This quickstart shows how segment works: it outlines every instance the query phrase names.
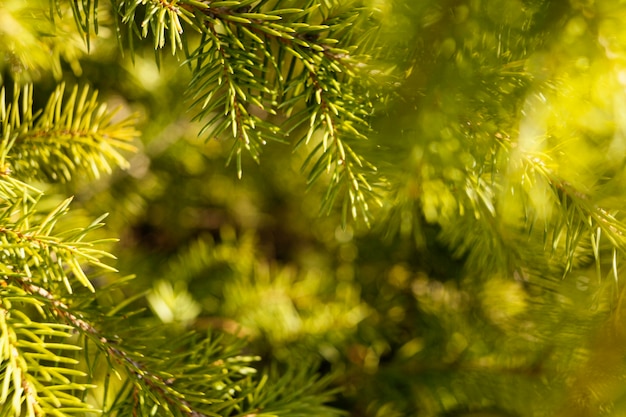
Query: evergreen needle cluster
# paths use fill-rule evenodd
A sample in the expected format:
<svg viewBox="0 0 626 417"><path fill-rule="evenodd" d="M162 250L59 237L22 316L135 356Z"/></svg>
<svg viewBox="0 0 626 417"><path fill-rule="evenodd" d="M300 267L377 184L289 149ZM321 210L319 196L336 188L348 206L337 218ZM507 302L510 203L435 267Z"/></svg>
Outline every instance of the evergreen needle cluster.
<svg viewBox="0 0 626 417"><path fill-rule="evenodd" d="M120 42L126 43L133 54L133 37L152 38L156 52L166 47L176 56L181 55L193 73L187 92L198 119L204 125L199 134L208 138L229 136L234 140L230 158L236 161L238 176L242 176L242 157L246 152L257 162L267 141L293 142L295 147L310 146L309 157L303 167L311 184L324 174L328 176L328 191L324 199L323 211L330 211L338 197L343 203L344 217L369 219L369 204L378 202L369 178L376 168L353 148L368 135L376 97L381 91L372 65L376 32L372 11L356 1L278 0L210 1L119 1L115 6L120 17L118 32ZM97 15L90 1L74 6L75 15L82 16L79 25L86 34L91 26L97 27Z"/></svg>

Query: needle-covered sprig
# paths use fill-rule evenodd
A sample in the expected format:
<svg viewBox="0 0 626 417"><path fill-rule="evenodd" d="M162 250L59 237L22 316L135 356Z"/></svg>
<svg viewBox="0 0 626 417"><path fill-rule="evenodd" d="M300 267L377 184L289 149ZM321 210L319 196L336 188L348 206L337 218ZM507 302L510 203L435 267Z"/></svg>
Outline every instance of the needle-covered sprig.
<svg viewBox="0 0 626 417"><path fill-rule="evenodd" d="M172 54L185 60L193 75L186 95L196 118L203 126L199 134L207 139L226 137L234 141L229 161L235 160L238 176L242 175L242 159L246 153L259 163L263 147L269 142L310 143L308 163L304 167L310 184L323 178L328 188L322 203L322 212L329 212L338 200L342 201L345 223L348 217L369 219L371 204L379 205L371 176L377 169L360 151L359 142L366 141L371 134L370 120L382 90L381 71L373 71L369 64L378 47L374 11L358 1L345 2L333 0L296 2L288 0L238 0L216 1L180 0L117 0L112 2L117 16L117 37L133 54L135 38L152 40L158 62L159 51L168 47ZM96 3L90 0L72 1L80 29L85 32L97 23Z"/></svg>
<svg viewBox="0 0 626 417"><path fill-rule="evenodd" d="M77 171L97 179L101 173L110 173L114 166L126 167L127 163L122 151L132 152L134 148L132 141L139 135L134 126L136 118L132 116L116 121L116 110L110 111L105 104L97 101L97 92L90 91L88 87L80 89L76 86L67 95L65 85L61 84L51 95L46 106L38 111L33 109L33 88L29 85L22 87L15 86L12 99L7 99L5 87L0 90L0 120L1 124L0 163L16 177L49 181L70 181Z"/></svg>

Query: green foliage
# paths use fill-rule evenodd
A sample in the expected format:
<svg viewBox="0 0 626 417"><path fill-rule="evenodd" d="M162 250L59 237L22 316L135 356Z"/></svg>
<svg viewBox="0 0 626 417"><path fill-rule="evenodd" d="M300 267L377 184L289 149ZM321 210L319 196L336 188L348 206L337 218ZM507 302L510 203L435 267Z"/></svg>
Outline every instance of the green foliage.
<svg viewBox="0 0 626 417"><path fill-rule="evenodd" d="M0 94L2 105L3 137L1 162L5 168L5 174L13 174L19 178L55 181L69 181L78 169L95 178L99 177L100 171L111 172L111 161L116 166L126 166L126 161L118 150L132 151L134 148L129 142L138 135L133 126L134 122L133 117L113 122L114 112L107 111L106 105L97 103L97 94L91 94L86 86L79 95L78 87L74 87L66 102L63 102L65 86L61 84L52 94L45 108L39 113L33 114L32 86L25 86L22 92L17 85L12 103L5 105L5 89Z"/></svg>
<svg viewBox="0 0 626 417"><path fill-rule="evenodd" d="M37 176L23 167L43 165L50 178L68 177L83 166L82 157L96 175L99 167L109 167L107 160L120 155L106 142L123 142L133 137L133 130L110 129L106 122L109 116L102 107L95 120L102 122L102 126L90 127L95 101L85 109L85 94L74 108L75 91L69 107L63 108L65 114L77 113L76 126L66 117L58 117L61 111L60 90L55 92L46 109L39 115L33 116L32 87L25 86L21 101L18 88L11 103L6 103L3 89L1 96L2 138L1 219L1 261L2 277L0 305L2 320L1 346L2 388L0 403L12 405L2 410L3 415L69 415L93 409L76 394L93 387L91 383L75 381L86 374L75 367L79 362L74 356L79 347L74 342L74 333L79 330L89 332L91 328L78 312L72 311L65 300L75 292L77 285L95 291L85 272L87 268L113 269L100 260L112 256L97 247L106 242L84 240L89 233L102 225L102 216L86 227L76 227L59 230L56 226L68 212L71 198L47 209L42 201L44 193L20 180ZM73 130L87 130L91 137L71 134ZM113 136L105 140L100 136L108 132ZM41 143L40 138L53 138Z"/></svg>
<svg viewBox="0 0 626 417"><path fill-rule="evenodd" d="M626 233L623 211L624 189L626 36L621 28L626 8L616 1L436 0L201 0L11 0L0 3L0 49L3 86L0 101L0 416L330 416L348 413L354 416L619 416L626 410L622 384L626 370L623 279Z"/></svg>
<svg viewBox="0 0 626 417"><path fill-rule="evenodd" d="M117 33L127 33L131 54L133 50L132 32L143 38L152 37L155 50L160 50L169 42L172 54L183 54L193 74L188 90L198 118L204 125L199 134L208 138L230 136L234 139L229 159L235 159L239 176L242 176L242 154L245 150L257 162L267 141L293 141L295 146L310 145L309 158L304 162L303 169L308 171L309 182L313 182L326 172L329 176L327 193L324 199L324 210L329 213L338 194L342 196L345 217L369 219L368 204L376 201L368 176L376 169L354 150L357 144L366 138L378 89L368 52L376 52L371 47L366 49L355 39L368 39L367 32L373 29L364 24L372 12L355 2L342 2L244 1L207 3L191 0L171 3L161 1L119 2L118 9L123 26ZM146 4L142 19L138 17L139 6ZM88 13L81 27L90 27ZM199 32L199 38L186 34Z"/></svg>

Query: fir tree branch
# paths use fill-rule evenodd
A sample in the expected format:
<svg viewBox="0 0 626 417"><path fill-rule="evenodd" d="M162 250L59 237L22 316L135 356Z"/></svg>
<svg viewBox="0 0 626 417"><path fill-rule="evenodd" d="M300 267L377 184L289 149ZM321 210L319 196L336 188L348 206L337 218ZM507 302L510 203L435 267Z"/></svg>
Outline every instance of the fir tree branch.
<svg viewBox="0 0 626 417"><path fill-rule="evenodd" d="M242 52L242 43L234 45L226 41L216 28L216 23L209 21L199 47L190 55L190 62L195 62L195 74L190 84L191 91L196 91L192 97L196 105L201 105L201 109L195 119L209 119L199 135L208 134L212 137L218 137L230 129L235 140L231 154L236 160L238 175L242 176L242 150L246 149L255 160L259 161L260 149L268 140L280 140L277 127L262 118L275 111L268 107L268 103L275 94L268 80L268 70L264 64L263 59L267 52L262 44L254 43ZM233 38L238 38L228 26L220 26Z"/></svg>
<svg viewBox="0 0 626 417"><path fill-rule="evenodd" d="M102 226L101 220L104 216L96 220L86 227L58 233L54 229L55 224L68 212L71 199L67 199L40 220L35 213L36 205L23 203L28 199L14 197L13 201L9 200L0 211L0 242L2 246L0 257L3 274L24 274L28 277L35 277L42 282L48 281L62 283L70 294L73 290L67 275L71 273L82 285L94 291L93 287L83 269L82 262L106 270L114 269L103 263L100 258L113 256L95 247L107 241L87 242L83 240L88 233ZM17 217L17 221L12 221L10 217ZM0 182L7 184L5 180L0 179Z"/></svg>
<svg viewBox="0 0 626 417"><path fill-rule="evenodd" d="M134 127L135 120L134 116L118 121L114 121L115 113L108 110L106 105L97 103L97 93L90 93L86 86L80 93L78 87L73 88L68 98L64 97L65 87L62 83L52 94L45 108L39 112L33 112L33 95L32 87L27 85L20 90L16 85L12 101L7 105L4 87L0 93L0 120L1 124L0 163L8 169L17 177L25 179L31 178L52 181L69 181L78 169L97 179L102 171L111 173L113 164L123 167L128 165L120 150L133 151L134 148L130 143L138 134Z"/></svg>
<svg viewBox="0 0 626 417"><path fill-rule="evenodd" d="M38 329L56 329L55 336L71 337L69 330L77 331L85 337L85 343L94 344L117 369L125 374L133 388L120 394L127 396L123 403L133 409L160 407L167 415L200 417L217 414L207 411L202 411L206 405L225 401L219 396L212 398L203 392L180 391L175 387L174 382L190 379L195 386L193 373L200 372L204 381L214 380L213 384L222 383L219 390L228 389L226 374L220 368L211 368L209 363L203 366L199 363L200 357L195 356L192 371L187 363L185 374L178 374L176 364L182 360L181 352L176 353L172 350L173 346L169 341L165 341L159 352L159 358L151 357L123 346L118 336L106 337L82 314L41 286L36 284L28 276L15 274L10 277L5 277L3 288L13 289L17 287L21 290L19 295L3 294L4 303L20 301L35 303L41 311L46 311L57 320L66 324L46 323L36 323ZM28 367L10 369L4 375L4 385L22 370L25 375L29 368L37 369L39 373L48 372L58 376L69 390L92 388L97 386L74 384L61 376L65 373L79 377L91 376L71 369L41 368L29 362ZM39 386L37 379L31 377L32 383L37 384L37 390L31 386L29 381L21 381L25 388L17 393L33 397L32 406L36 407L33 416L43 414L43 410L47 410L51 406L36 394L41 391L45 392L53 388ZM11 346L11 333L3 333L8 335L6 340L0 340L5 346L4 350L14 355L4 355L13 363L20 364L24 355ZM38 351L58 361L77 365L77 360L55 356L40 347ZM228 367L236 373L240 371L240 364L248 362L244 357L239 360L226 359L232 364ZM186 354L195 355L207 345L195 340L189 345L194 348ZM50 344L57 349L80 350L79 345ZM76 409L71 411L79 411L78 405L92 409L74 398ZM10 314L21 316L21 311L13 309ZM174 360L168 366L164 366L163 360ZM104 410L107 414L120 411L116 409ZM58 410L54 415L65 416L62 410ZM35 348L38 340L26 345ZM147 365L151 361L153 366L160 365L156 370ZM216 375L204 373L212 369ZM190 397L194 397L194 405L189 402ZM171 359L167 359L169 354L175 354ZM57 406L52 397L51 404ZM152 333L152 343L156 342ZM41 346L47 346L40 340ZM0 326L7 326L1 321ZM94 369L94 363L89 368Z"/></svg>
<svg viewBox="0 0 626 417"><path fill-rule="evenodd" d="M69 338L75 331L81 335L83 345L39 342L52 348L75 352L81 349L85 352L83 362L88 372L79 371L68 365L78 365L81 355L60 356L39 348L33 359L41 360L43 354L59 363L66 364L64 368L29 365L24 371L49 372L64 384L42 386L35 377L19 384L26 386L19 395L32 394L33 407L41 406L41 411L35 410L34 416L47 413L64 417L95 408L78 400L72 395L63 396L58 392L65 389L73 393L100 388L102 398L100 406L104 415L156 412L160 415L188 417L263 415L297 416L302 415L340 415L337 411L322 404L330 399L334 392L327 389L330 378L317 379L309 366L289 371L278 377L273 371L271 377L253 378L257 371L251 365L258 357L239 355L243 340L234 337L216 336L209 337L193 334L180 337L175 341L159 336L154 328L140 330L124 328L122 333L105 334L96 323L111 327L111 322L120 321L120 326L125 326L121 317L103 316L98 318L91 313L84 313L23 274L14 274L4 277L1 290L3 302L10 307L1 310L22 317L16 303L34 304L44 317L53 318L57 323L28 321L45 335ZM99 369L98 361L105 361L109 371L102 384L94 384L95 370ZM3 361L12 361L19 365L24 352L13 349L14 357L5 355ZM121 386L102 391L102 387L112 386L109 378L119 378ZM0 339L0 346L10 346L10 339ZM95 348L101 355L89 355L90 346ZM38 340L33 340L25 345L34 348ZM13 374L3 374L5 384ZM41 395L53 390L49 400ZM34 388L26 383L32 379ZM58 409L58 403L67 407Z"/></svg>
<svg viewBox="0 0 626 417"><path fill-rule="evenodd" d="M231 2L184 0L179 1L143 0L138 2L118 1L115 7L131 39L134 33L142 39L152 35L157 52L169 41L173 55L187 50L188 32L200 32L199 45L186 57L194 74L188 90L193 106L199 109L196 118L205 124L200 134L215 137L230 135L235 139L230 157L236 161L238 175L242 176L242 155L245 150L258 162L262 146L269 141L284 141L279 128L296 135L295 145L309 142L316 136L306 167L309 183L314 183L326 173L328 177L328 188L322 207L323 212L330 212L338 195L342 195L344 224L348 217L368 219L370 203L380 204L369 178L377 169L360 154L358 143L364 141L371 132L368 122L374 111L372 99L380 87L366 64L367 57L352 44L355 30L360 31L360 24L369 14L359 3L323 2L312 0L297 8L285 1L235 1ZM140 5L145 16L140 27L136 26ZM89 24L83 15L82 28Z"/></svg>
<svg viewBox="0 0 626 417"><path fill-rule="evenodd" d="M280 10L264 13L252 13L247 7L243 13L226 8L205 11L208 16L218 22L227 34L221 36L215 29L214 21L208 22L215 45L234 45L228 54L222 53L221 60L244 55L248 63L250 79L245 81L244 86L254 86L257 91L246 91L250 97L267 97L268 103L278 102L276 108L286 115L287 134L304 129L305 133L296 145L309 142L315 132L320 132L321 138L309 154L304 170L310 161L315 160L309 170L309 183L315 182L324 171L332 174L323 206L323 211L331 211L336 195L343 189L344 199L343 207L345 224L348 210L356 217L368 218L368 202L377 201L366 176L376 169L354 151L351 141L366 139L369 132L368 118L373 111L372 103L367 100L367 88L358 89L350 82L358 77L348 50L335 47L340 41L336 39L345 27L353 24L357 14L351 14L346 17L329 17L320 12L321 24L313 25L303 23L300 19L306 17L309 22L316 9L312 3L309 8ZM222 77L214 72L212 77L203 76L203 67L199 64L196 72L202 75L189 86L193 91L199 85L206 89L204 107L198 117L212 113L217 114L207 125L215 124L221 102L211 102L216 85L222 84ZM239 113L232 98L224 111L233 115L231 125L235 133ZM230 79L229 74L242 72L242 64L225 67L224 77ZM262 59L264 71L260 74L261 84L254 77L255 63ZM273 55L266 45L276 45L279 51L277 60ZM246 101L246 95L235 85L230 91L238 91L242 100ZM245 50L245 42L255 46L243 55L238 49ZM227 119L221 123L218 133L226 129L229 123ZM236 152L240 174L241 145ZM263 111L266 107L256 99L255 104ZM254 146L253 157L258 158L258 146ZM228 29L231 24L235 25L237 33ZM249 141L246 137L245 146L250 150ZM265 143L261 134L260 145ZM262 121L254 120L252 126ZM273 67L275 72L266 72Z"/></svg>
<svg viewBox="0 0 626 417"><path fill-rule="evenodd" d="M76 345L63 341L72 340L72 326L52 322L38 321L33 317L29 317L21 308L31 305L44 314L47 306L32 297L32 293L25 291L14 283L16 276L6 277L0 282L0 356L1 382L0 403L11 405L14 415L36 416L51 415L61 417L73 415L78 412L94 411L92 407L85 403L74 394L88 389L92 385L73 382L74 378L86 375L73 367L78 363L73 357L73 352L79 349Z"/></svg>
<svg viewBox="0 0 626 417"><path fill-rule="evenodd" d="M372 110L355 102L348 101L357 95L352 92L345 92L333 78L325 81L322 77L325 71L319 69L314 71L309 69L309 76L312 82L306 98L307 107L302 113L307 117L301 120L301 114L294 115L296 122L293 129L301 124L309 123L307 134L295 145L308 144L315 133L320 132L320 137L303 165L303 169L308 170L308 181L311 185L325 172L330 174L330 183L321 209L329 213L333 206L337 195L343 188L342 221L345 227L349 211L353 219L362 218L369 223L369 202L373 201L380 205L366 176L376 171L375 167L357 154L350 143L355 140L363 140L368 139L363 132L369 132L369 127L365 119L370 115Z"/></svg>

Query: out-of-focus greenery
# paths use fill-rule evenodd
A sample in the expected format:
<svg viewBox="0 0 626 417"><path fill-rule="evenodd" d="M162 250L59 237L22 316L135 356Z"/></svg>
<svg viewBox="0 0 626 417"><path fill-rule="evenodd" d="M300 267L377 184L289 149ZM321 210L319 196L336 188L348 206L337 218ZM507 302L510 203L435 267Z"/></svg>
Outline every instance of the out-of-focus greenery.
<svg viewBox="0 0 626 417"><path fill-rule="evenodd" d="M34 68L24 76L35 79L47 70L94 85L105 100L139 114L142 135L128 167L94 183L78 180L50 189L50 193L75 193L76 217L110 213L100 234L121 238L110 250L119 257L115 265L123 274L137 275L128 285L102 296L111 307L135 295L144 317L153 315L166 325L171 338L190 330L226 332L249 339L246 350L262 357L265 364L287 368L318 362L320 373L333 375L340 392L334 405L354 416L390 417L411 416L619 416L626 413L626 364L623 269L626 252L626 225L624 221L626 142L626 3L615 0L369 0L380 26L372 37L371 69L385 94L373 98L371 132L353 148L377 169L367 178L377 195L367 195L372 223L347 221L340 203L320 215L331 175L310 184L302 167L316 139L295 149L288 143L267 143L257 161L243 155L240 180L236 163L226 164L234 144L227 137L198 137L201 128L182 93L192 80L186 62L163 53L157 68L152 43L137 43L134 56L119 51L109 15L101 16L99 35L90 37L90 53L69 44L46 43L56 61L8 55L3 64ZM17 37L15 30L0 29L9 42L42 42ZM53 84L43 76L42 89Z"/></svg>

